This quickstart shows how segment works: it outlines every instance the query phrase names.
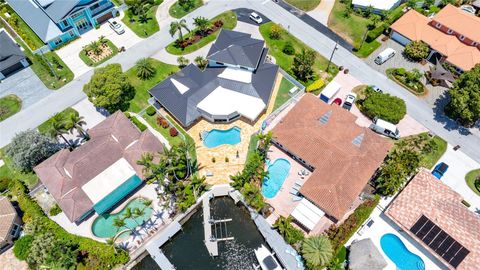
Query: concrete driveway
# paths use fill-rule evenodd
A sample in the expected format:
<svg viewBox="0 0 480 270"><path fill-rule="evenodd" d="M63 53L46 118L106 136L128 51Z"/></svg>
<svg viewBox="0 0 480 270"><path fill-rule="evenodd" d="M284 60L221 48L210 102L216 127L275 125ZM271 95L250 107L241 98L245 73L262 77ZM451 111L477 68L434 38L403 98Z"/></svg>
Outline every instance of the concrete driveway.
<svg viewBox="0 0 480 270"><path fill-rule="evenodd" d="M335 0L322 0L320 3L314 10L307 12L307 14L319 22L326 26L327 26L329 16L332 10L335 3Z"/></svg>
<svg viewBox="0 0 480 270"><path fill-rule="evenodd" d="M48 89L43 83L37 76L30 67L28 67L8 77L0 83L0 97L2 97L10 94L14 94L18 96L22 101L22 110L28 107L42 99L52 93L53 91Z"/></svg>
<svg viewBox="0 0 480 270"><path fill-rule="evenodd" d="M476 195L467 185L465 179L465 175L472 170L480 168L480 164L461 152L462 149L455 151L453 150L453 146L449 144L447 150L443 156L442 156L437 164L441 162L444 162L449 165L449 168L445 174L440 181L446 184L463 196L464 200L471 204L471 210L480 209L480 196Z"/></svg>
<svg viewBox="0 0 480 270"><path fill-rule="evenodd" d="M118 35L109 27L108 23L103 23L99 29L93 29L85 33L78 39L62 48L58 49L56 52L72 71L75 76L75 78L83 74L93 68L88 66L80 59L79 54L83 47L94 41L98 40L100 36L104 36L112 42L117 48L124 47L128 49L142 40L142 38L138 37L134 32L124 25L125 33ZM121 21L123 14L115 19L119 22L123 24Z"/></svg>

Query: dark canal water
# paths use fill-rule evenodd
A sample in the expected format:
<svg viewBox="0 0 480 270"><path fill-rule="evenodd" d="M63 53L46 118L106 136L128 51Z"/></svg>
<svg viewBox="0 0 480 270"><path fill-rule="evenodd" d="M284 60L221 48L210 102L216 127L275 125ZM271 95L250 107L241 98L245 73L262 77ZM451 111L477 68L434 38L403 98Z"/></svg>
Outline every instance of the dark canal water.
<svg viewBox="0 0 480 270"><path fill-rule="evenodd" d="M183 226L183 230L173 237L171 241L165 244L162 249L165 254L178 270L213 270L217 269L228 270L244 270L253 269L253 264L257 262L254 253L254 249L265 243L263 238L252 221L247 210L243 207L239 207L234 204L232 199L228 197L215 198L211 203L211 213L213 218L217 220L221 219L232 218L233 220L227 223L227 233L229 237L234 237L234 240L219 243L219 256L215 257L210 256L203 242L204 238L203 223L203 214L200 208ZM160 269L149 255L132 269L139 270L143 270Z"/></svg>

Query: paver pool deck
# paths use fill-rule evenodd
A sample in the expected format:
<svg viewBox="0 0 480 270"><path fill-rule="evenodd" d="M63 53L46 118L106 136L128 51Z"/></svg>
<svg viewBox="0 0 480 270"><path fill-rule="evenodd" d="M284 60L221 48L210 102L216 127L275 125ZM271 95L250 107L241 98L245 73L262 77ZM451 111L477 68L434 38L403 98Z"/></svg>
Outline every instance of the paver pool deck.
<svg viewBox="0 0 480 270"><path fill-rule="evenodd" d="M246 159L251 136L259 130L264 119L272 112L280 83L283 77L280 73L278 73L270 101L265 113L259 117L254 124L247 123L241 119L228 124L211 123L203 119L186 131L192 137L195 142L196 147L197 159L200 168L199 173L202 175L213 174L213 176L208 176L206 182L211 185L222 184L226 184L230 182L230 176L235 174L243 169ZM241 142L234 145L223 145L212 148L207 148L201 139L199 134L205 131L209 131L213 129L226 130L236 126L241 129ZM228 162L224 159L228 157ZM214 157L215 162L211 161ZM238 159L237 157L238 150Z"/></svg>

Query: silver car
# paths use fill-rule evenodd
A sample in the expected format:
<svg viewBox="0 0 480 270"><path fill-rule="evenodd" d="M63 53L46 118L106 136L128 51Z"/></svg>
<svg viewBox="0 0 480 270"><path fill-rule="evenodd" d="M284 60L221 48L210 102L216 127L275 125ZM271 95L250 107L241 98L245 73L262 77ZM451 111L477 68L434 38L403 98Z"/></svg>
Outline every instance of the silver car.
<svg viewBox="0 0 480 270"><path fill-rule="evenodd" d="M124 33L125 31L123 25L117 22L115 19L112 18L108 20L108 24L109 23L111 29L115 31L116 33L120 35Z"/></svg>
<svg viewBox="0 0 480 270"><path fill-rule="evenodd" d="M249 17L258 24L260 24L264 21L263 20L257 13L253 12L252 12Z"/></svg>

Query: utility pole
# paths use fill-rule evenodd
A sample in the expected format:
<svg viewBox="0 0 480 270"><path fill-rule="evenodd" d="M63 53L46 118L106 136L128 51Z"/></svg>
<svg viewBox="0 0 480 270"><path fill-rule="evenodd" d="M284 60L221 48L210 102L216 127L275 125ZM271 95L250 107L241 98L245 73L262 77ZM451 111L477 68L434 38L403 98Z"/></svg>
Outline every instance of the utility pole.
<svg viewBox="0 0 480 270"><path fill-rule="evenodd" d="M326 70L326 72L328 72L331 62L335 52L338 48L338 41L336 41L335 45L330 57Z"/></svg>

